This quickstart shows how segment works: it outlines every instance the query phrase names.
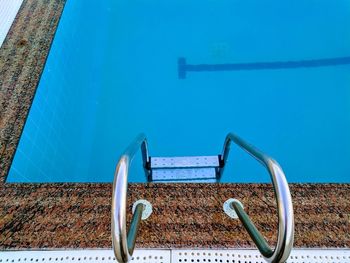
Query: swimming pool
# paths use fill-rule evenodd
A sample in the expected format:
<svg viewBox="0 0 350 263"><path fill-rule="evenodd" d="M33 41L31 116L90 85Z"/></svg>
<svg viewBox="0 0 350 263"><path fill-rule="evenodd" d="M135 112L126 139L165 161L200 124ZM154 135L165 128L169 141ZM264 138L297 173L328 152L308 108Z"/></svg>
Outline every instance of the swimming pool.
<svg viewBox="0 0 350 263"><path fill-rule="evenodd" d="M220 153L225 136L228 132L233 131L277 159L283 167L289 182L350 182L350 65L264 70L205 71L187 72L185 79L179 76L179 58L185 58L187 63L192 65L214 65L284 61L307 61L321 59L346 57L350 55L350 4L346 1L305 2L301 1L230 1L226 0L186 1L104 1L98 5L92 1L67 1L66 5L6 182L111 182L119 155L139 132L147 133L150 156L212 155ZM271 182L263 168L237 149L233 149L230 162L222 179L223 182ZM130 182L146 181L136 161L130 175Z"/></svg>

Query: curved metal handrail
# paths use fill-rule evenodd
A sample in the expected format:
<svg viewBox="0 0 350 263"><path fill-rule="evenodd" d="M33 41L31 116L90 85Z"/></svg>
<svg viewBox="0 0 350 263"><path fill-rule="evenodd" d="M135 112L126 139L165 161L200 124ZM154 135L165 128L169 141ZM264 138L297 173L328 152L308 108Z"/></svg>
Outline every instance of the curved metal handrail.
<svg viewBox="0 0 350 263"><path fill-rule="evenodd" d="M126 224L127 192L128 180L128 171L133 158L138 150L141 148L144 169L147 177L148 177L148 170L146 169L149 161L148 150L146 138L144 134L140 134L134 141L125 151L120 158L115 171L113 186L112 201L112 207L111 211L112 215L111 224L112 238L112 242L114 253L118 262L125 263L129 261L134 249L138 227L141 220L142 212L144 208L144 204L138 204L134 212L129 232L127 235Z"/></svg>
<svg viewBox="0 0 350 263"><path fill-rule="evenodd" d="M240 205L234 202L231 205L236 212L246 229L261 253L267 261L272 263L285 262L289 256L293 246L294 234L294 218L292 200L288 184L285 176L281 168L277 162L240 138L233 133L229 133L226 137L221 157L222 167L220 173L222 175L224 165L229 155L230 147L232 141L238 145L266 167L271 177L277 202L278 210L278 237L276 246L274 250L271 249L264 238L256 228L253 223Z"/></svg>

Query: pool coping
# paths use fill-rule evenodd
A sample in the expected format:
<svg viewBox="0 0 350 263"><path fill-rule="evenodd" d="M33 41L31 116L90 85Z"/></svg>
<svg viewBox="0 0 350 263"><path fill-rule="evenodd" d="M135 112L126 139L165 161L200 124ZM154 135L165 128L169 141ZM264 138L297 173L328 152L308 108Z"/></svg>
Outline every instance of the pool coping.
<svg viewBox="0 0 350 263"><path fill-rule="evenodd" d="M0 249L51 248L111 248L110 221L111 184L58 183L54 184L6 184L5 180L20 137L30 107L66 0L24 0L13 24L0 50L0 213ZM154 209L154 215L142 225L137 243L137 247L150 248L251 248L255 246L239 222L228 219L222 210L222 204L230 197L238 198L245 204L247 211L270 242L276 242L276 218L271 216L275 212L273 191L270 184L154 184L130 184L128 197L129 211L133 201L143 198L152 202ZM296 221L295 247L315 247L350 248L350 184L291 184ZM127 213L129 221L131 213Z"/></svg>

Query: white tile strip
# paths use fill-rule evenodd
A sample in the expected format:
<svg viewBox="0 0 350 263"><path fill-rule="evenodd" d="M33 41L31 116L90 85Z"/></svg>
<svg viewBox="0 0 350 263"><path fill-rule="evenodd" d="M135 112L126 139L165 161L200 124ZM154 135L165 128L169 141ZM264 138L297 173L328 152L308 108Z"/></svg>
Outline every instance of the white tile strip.
<svg viewBox="0 0 350 263"><path fill-rule="evenodd" d="M245 249L229 250L215 250L176 250L172 251L172 263L264 263L266 262L261 255L258 250ZM286 263L350 263L350 250L340 249L294 249Z"/></svg>
<svg viewBox="0 0 350 263"><path fill-rule="evenodd" d="M68 263L117 263L112 250L88 249L86 250L45 250L5 252L0 252L0 263L11 263L15 262L26 263ZM136 249L130 262L151 263L169 263L171 260L171 254L170 250L158 250Z"/></svg>
<svg viewBox="0 0 350 263"><path fill-rule="evenodd" d="M245 249L215 250L217 249L205 250L186 250L152 249L136 249L130 262L139 263L264 263L265 261L257 250ZM13 262L28 263L46 262L55 263L116 263L112 250L87 249L89 250L58 250L22 251L0 252L0 263L15 263ZM294 249L286 263L350 263L350 249Z"/></svg>
<svg viewBox="0 0 350 263"><path fill-rule="evenodd" d="M0 0L0 47L1 47L12 24L14 20L23 1L24 0Z"/></svg>

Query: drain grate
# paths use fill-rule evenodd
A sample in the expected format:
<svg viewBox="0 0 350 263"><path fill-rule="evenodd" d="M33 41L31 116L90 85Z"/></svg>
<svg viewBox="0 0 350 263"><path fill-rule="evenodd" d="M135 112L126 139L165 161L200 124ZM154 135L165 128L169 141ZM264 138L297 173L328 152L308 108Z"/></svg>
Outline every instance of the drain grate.
<svg viewBox="0 0 350 263"><path fill-rule="evenodd" d="M172 253L172 262L175 263L266 263L266 262L257 250L251 250L243 249L241 250L174 250ZM342 250L338 249L334 250L328 249L294 249L286 263L350 263L350 250Z"/></svg>
<svg viewBox="0 0 350 263"><path fill-rule="evenodd" d="M0 252L0 263L62 263L69 263L67 262L76 263L117 263L112 250L90 250L59 250L52 251L48 250L32 251L22 251ZM170 250L141 250L139 249L134 252L131 262L146 263L170 263Z"/></svg>
<svg viewBox="0 0 350 263"><path fill-rule="evenodd" d="M138 263L266 263L257 250L242 249L228 250L187 250L139 249L134 252L131 262ZM0 263L65 263L69 262L74 263L116 263L112 250L90 250L62 250L18 251L0 252ZM291 255L286 263L350 263L350 250L346 249L296 249L292 251Z"/></svg>

